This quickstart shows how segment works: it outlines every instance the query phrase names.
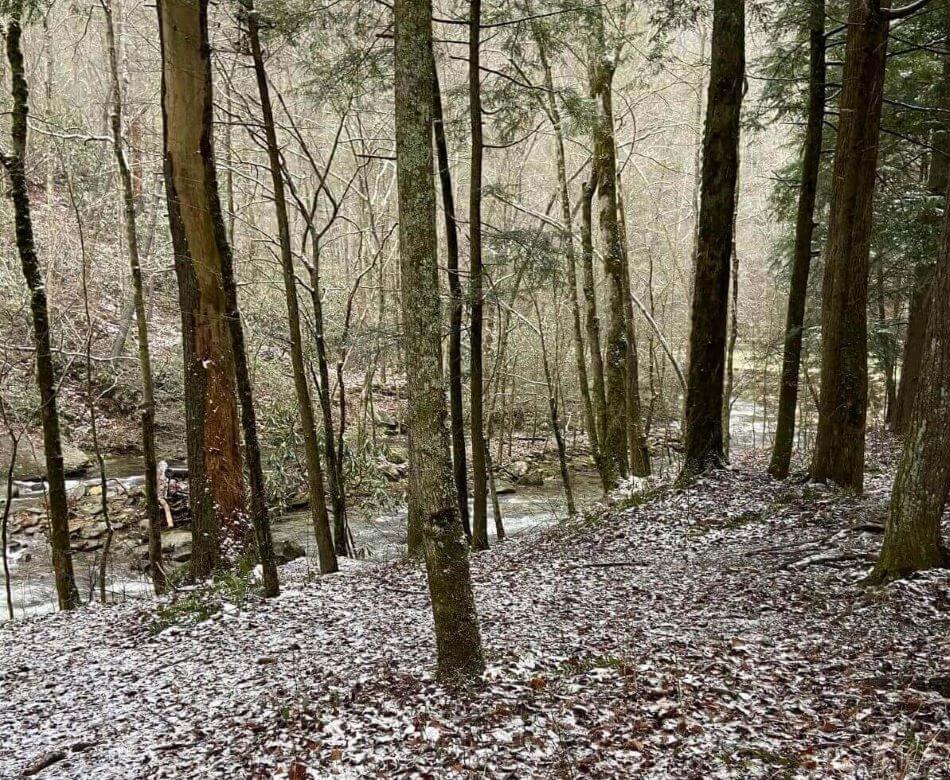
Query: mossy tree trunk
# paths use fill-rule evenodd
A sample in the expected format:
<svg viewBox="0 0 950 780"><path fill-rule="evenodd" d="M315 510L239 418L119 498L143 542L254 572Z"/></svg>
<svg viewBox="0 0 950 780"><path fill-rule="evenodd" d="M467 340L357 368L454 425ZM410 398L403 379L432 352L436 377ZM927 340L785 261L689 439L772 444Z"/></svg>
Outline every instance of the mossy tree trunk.
<svg viewBox="0 0 950 780"><path fill-rule="evenodd" d="M235 381L235 361L227 296L222 281L223 256L230 251L218 193L213 144L213 106L207 0L160 0L157 5L162 56L162 106L166 191L181 309L184 354L186 427L188 440L189 488L194 537L192 567L194 578L204 578L223 565L226 557L244 554L255 541L247 517Z"/></svg>
<svg viewBox="0 0 950 780"><path fill-rule="evenodd" d="M437 265L436 204L432 147L432 120L434 68L431 23L432 8L430 0L395 0L395 118L403 339L409 401L410 514L420 526L435 628L439 677L453 682L478 676L484 667L468 559L468 549L460 521L453 479L447 427L447 409L441 359L441 319Z"/></svg>
<svg viewBox="0 0 950 780"><path fill-rule="evenodd" d="M950 444L950 191L945 205L943 230L933 284L933 294L925 341L925 350L911 418L893 488L890 511L881 551L871 580L884 581L905 576L919 570L947 566L950 560L942 542L940 524L950 491L950 459L947 455Z"/></svg>
<svg viewBox="0 0 950 780"><path fill-rule="evenodd" d="M595 104L593 123L593 167L596 174L595 185L598 198L598 215L604 273L607 282L608 314L605 365L605 387L607 408L625 412L608 414L601 441L602 457L610 462L612 481L627 476L630 466L627 443L627 357L629 349L625 299L623 248L618 221L616 152L613 126L612 83L615 65L607 54L602 8L592 10L590 23L589 84L590 95Z"/></svg>
<svg viewBox="0 0 950 780"><path fill-rule="evenodd" d="M59 609L71 609L81 605L73 570L69 535L68 512L61 438L57 404L57 383L51 348L50 323L44 280L34 242L26 166L29 96L23 52L21 47L23 3L15 0L9 7L6 34L6 52L9 65L12 91L11 136L12 147L9 153L0 153L0 159L10 179L10 195L14 208L15 239L23 273L29 292L36 360L36 370L45 455L51 551Z"/></svg>
<svg viewBox="0 0 950 780"><path fill-rule="evenodd" d="M685 410L685 458L682 476L689 477L724 464L722 417L730 269L739 160L740 115L745 67L744 0L715 0L710 72L703 146L702 178L694 289L691 305L690 357Z"/></svg>

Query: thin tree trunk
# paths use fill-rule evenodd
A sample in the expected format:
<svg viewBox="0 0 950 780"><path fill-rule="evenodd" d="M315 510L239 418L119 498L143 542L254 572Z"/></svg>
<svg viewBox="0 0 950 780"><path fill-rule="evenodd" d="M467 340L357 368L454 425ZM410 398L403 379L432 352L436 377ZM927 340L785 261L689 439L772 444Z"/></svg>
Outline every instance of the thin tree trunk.
<svg viewBox="0 0 950 780"><path fill-rule="evenodd" d="M817 481L831 481L860 492L863 488L867 397L867 311L869 254L889 22L882 10L888 8L891 0L850 0L836 147L822 299L822 358L819 419L810 476Z"/></svg>
<svg viewBox="0 0 950 780"><path fill-rule="evenodd" d="M213 146L213 100L206 0L159 0L157 7L162 54L162 102L166 192L181 306L184 355L186 428L188 439L189 490L193 528L192 574L197 579L204 578L223 565L223 537L230 537L239 554L253 543L248 525L235 386L236 377L228 301L221 279L225 254L230 252L219 198Z"/></svg>
<svg viewBox="0 0 950 780"><path fill-rule="evenodd" d="M950 288L950 189L944 209L943 230L935 274L932 301L918 386L909 428L894 484L890 510L881 551L871 579L879 582L906 576L916 571L950 565L950 558L941 538L941 520L950 492L950 459L946 456L950 441Z"/></svg>
<svg viewBox="0 0 950 780"><path fill-rule="evenodd" d="M773 451L768 471L774 478L783 479L788 475L795 434L795 414L798 398L803 328L815 224L814 217L819 173L826 93L825 0L811 0L809 19L810 52L809 59L809 94L806 132L803 151L792 269L789 289L781 380Z"/></svg>
<svg viewBox="0 0 950 780"><path fill-rule="evenodd" d="M268 81L261 48L257 15L251 2L247 0L246 5L251 54L259 93L273 191L288 320L293 378L300 415L310 493L310 505L321 573L332 573L338 569L328 517L322 477L322 468L313 407L304 364L299 308L286 198L281 170L281 163Z"/></svg>
<svg viewBox="0 0 950 780"><path fill-rule="evenodd" d="M538 333L541 350L543 367L548 398L549 413L551 426L556 445L559 465L566 506L569 516L573 516L577 513L563 432L559 412L556 387L550 365L544 334L544 326L536 296L532 296L537 322Z"/></svg>
<svg viewBox="0 0 950 780"><path fill-rule="evenodd" d="M449 681L476 678L484 669L479 630L471 584L467 548L459 516L451 463L441 357L441 322L437 276L436 202L432 153L432 117L434 69L431 23L432 8L430 0L395 0L395 116L402 306L409 413L410 470L409 505L423 533L426 568L434 619L439 677Z"/></svg>
<svg viewBox="0 0 950 780"><path fill-rule="evenodd" d="M162 561L162 517L158 497L157 457L155 443L155 403L147 320L137 235L135 196L132 174L125 153L122 135L122 113L123 107L117 45L114 30L111 0L102 0L105 17L111 79L113 107L111 117L113 148L119 172L124 211L124 223L133 289L133 309L137 327L138 351L142 385L142 401L140 407L145 478L145 503L148 526L150 574L156 594L161 595L167 587L166 576ZM113 358L121 353L123 347L113 348ZM152 225L159 206L156 201L152 217Z"/></svg>
<svg viewBox="0 0 950 780"><path fill-rule="evenodd" d="M603 361L600 334L600 325L597 308L594 275L593 256L592 202L596 184L597 172L592 169L589 181L584 183L582 191L582 225L581 229L582 247L583 286L585 301L585 318L592 373L593 405L596 417L597 442L602 446L595 454L599 456L596 462L603 489L605 493L614 487L617 477L613 469L612 460L604 456L602 445L607 425L607 408Z"/></svg>
<svg viewBox="0 0 950 780"><path fill-rule="evenodd" d="M471 0L469 26L469 75L471 142L471 173L469 210L470 250L470 420L472 432L473 509L471 546L475 550L488 550L487 521L487 474L485 456L484 414L483 331L483 275L481 229L481 200L483 144L480 75L480 30L481 0Z"/></svg>
<svg viewBox="0 0 950 780"><path fill-rule="evenodd" d="M931 307L932 272L930 268L918 272L911 299L908 323L903 355L900 380L894 414L892 418L892 431L901 436L907 432L913 408L913 402L919 382L921 364L925 347L926 330Z"/></svg>
<svg viewBox="0 0 950 780"><path fill-rule="evenodd" d="M725 386L723 396L722 419L723 451L726 459L730 458L732 397L734 388L734 357L738 334L738 296L739 274L739 259L736 236L737 208L733 218L733 232L731 248L731 298L729 332L726 357ZM737 177L737 190L739 185Z"/></svg>
<svg viewBox="0 0 950 780"><path fill-rule="evenodd" d="M895 357L892 351L892 344L890 340L885 334L887 328L886 295L883 272L883 258L879 258L876 265L875 282L877 297L877 324L880 335L880 343L882 351L882 365L885 383L884 416L885 424L890 425L895 411L896 403Z"/></svg>
<svg viewBox="0 0 950 780"><path fill-rule="evenodd" d="M469 539L472 535L469 514L464 416L462 386L462 371L461 342L462 338L463 298L459 272L459 245L453 189L446 137L439 79L436 70L433 84L434 96L434 133L444 214L446 241L447 275L450 294L450 320L448 364L449 370L449 394L454 478L459 501L460 516L464 532Z"/></svg>
<svg viewBox="0 0 950 780"><path fill-rule="evenodd" d="M745 63L744 0L715 0L711 53L711 65L704 136L701 201L689 348L690 352L686 405L685 458L683 476L688 477L724 464L722 420L723 387L730 273L730 261L737 191L740 119Z"/></svg>
<svg viewBox="0 0 950 780"><path fill-rule="evenodd" d="M314 229L311 233L312 257L310 272L311 300L314 316L314 324L319 380L317 387L323 418L325 450L328 464L327 481L334 518L334 546L337 556L347 556L351 550L348 541L344 479L342 470L343 446L342 438L335 440L329 372L329 362L327 354L322 299L320 237ZM343 384L340 376L340 433L345 422L345 398Z"/></svg>
<svg viewBox="0 0 950 780"><path fill-rule="evenodd" d="M10 180L10 194L14 209L15 237L22 270L29 291L33 330L36 349L36 366L46 465L51 549L59 609L71 609L79 606L80 601L74 575L70 548L67 501L61 439L57 405L57 385L51 350L49 314L44 282L34 242L25 160L27 145L28 90L21 41L22 0L15 0L10 5L6 33L6 51L10 69L12 98L11 129L12 150L0 158Z"/></svg>
<svg viewBox="0 0 950 780"><path fill-rule="evenodd" d="M645 477L651 474L650 454L645 440L639 382L639 359L636 339L630 262L624 202L622 194L622 182L619 173L616 178L618 215L618 227L621 240L621 247L623 294L626 325L627 350L625 375L626 383L626 432L631 474L638 477Z"/></svg>
<svg viewBox="0 0 950 780"><path fill-rule="evenodd" d="M581 395L585 416L585 423L594 463L599 462L600 455L598 434L591 395L585 355L585 348L579 300L571 205L568 184L562 120L556 100L552 71L542 36L533 27L540 61L543 69L547 111L554 133L558 194L560 202L568 286L571 305L576 367L578 372L577 381Z"/></svg>

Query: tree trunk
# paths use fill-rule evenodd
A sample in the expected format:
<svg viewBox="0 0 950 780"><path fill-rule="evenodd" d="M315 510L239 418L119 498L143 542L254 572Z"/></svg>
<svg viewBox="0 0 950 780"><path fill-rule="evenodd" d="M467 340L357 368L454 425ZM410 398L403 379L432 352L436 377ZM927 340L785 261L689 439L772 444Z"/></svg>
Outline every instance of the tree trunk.
<svg viewBox="0 0 950 780"><path fill-rule="evenodd" d="M599 442L587 370L578 288L571 206L568 184L562 120L556 100L552 71L544 43L544 37L535 30L535 40L544 75L544 83L546 94L546 111L554 132L558 193L560 202L568 286L571 306L576 365L578 374L577 381L580 390L585 416L585 423L594 463L599 462Z"/></svg>
<svg viewBox="0 0 950 780"><path fill-rule="evenodd" d="M310 269L310 283L319 376L318 391L323 420L325 450L328 465L327 482L334 518L333 542L337 556L345 556L351 551L348 542L348 528L346 518L345 486L342 467L343 449L342 439L335 441L328 359L327 353L322 298L320 238L315 230L311 230L312 262ZM342 381L340 385L341 433L343 424L345 397Z"/></svg>
<svg viewBox="0 0 950 780"><path fill-rule="evenodd" d="M625 377L626 383L626 432L631 474L640 477L645 477L651 474L650 456L644 433L643 418L639 382L639 364L633 308L633 299L624 203L622 195L622 184L619 172L616 179L619 233L621 237L622 281L626 325L627 349Z"/></svg>
<svg viewBox="0 0 950 780"><path fill-rule="evenodd" d="M739 274L739 257L736 244L735 225L736 218L734 216L734 227L731 254L731 301L729 313L729 328L726 355L725 382L723 395L722 418L723 453L727 460L730 456L731 438L731 421L732 399L734 388L734 366L735 350L738 337L738 296Z"/></svg>
<svg viewBox="0 0 950 780"><path fill-rule="evenodd" d="M139 359L142 383L142 402L140 406L145 477L145 501L149 535L149 557L150 573L156 594L163 594L167 585L163 564L161 536L163 520L159 504L158 489L157 458L155 446L155 403L147 320L136 224L136 201L132 173L125 154L122 135L122 95L111 0L102 0L106 26L106 35L112 86L112 103L111 126L114 153L119 171L123 202L126 242L133 288L133 306L137 329ZM113 357L121 353L121 347L113 350Z"/></svg>
<svg viewBox="0 0 950 780"><path fill-rule="evenodd" d="M255 10L249 0L246 4L250 47L259 94L273 191L288 320L292 369L295 391L301 419L301 431L304 443L311 511L321 573L332 573L338 569L328 517L322 478L323 474L313 408L304 363L299 307L285 190L281 170L281 162L268 81L260 43L259 24Z"/></svg>
<svg viewBox="0 0 950 780"><path fill-rule="evenodd" d="M583 185L582 194L582 248L583 286L585 301L585 318L592 373L593 405L596 417L596 433L600 449L595 452L597 465L603 489L605 493L612 489L617 479L612 460L604 456L602 447L607 424L607 408L603 361L600 334L600 325L597 308L593 262L592 203L597 173L592 169L590 180Z"/></svg>
<svg viewBox="0 0 950 780"><path fill-rule="evenodd" d="M450 681L477 677L484 668L466 546L459 515L453 479L446 420L447 414L441 363L441 322L437 276L436 210L432 150L432 119L434 68L431 25L431 0L395 0L395 115L402 308L409 412L410 472L409 496L410 512L416 515L421 530L435 627L439 677Z"/></svg>
<svg viewBox="0 0 950 780"><path fill-rule="evenodd" d="M821 156L826 90L825 0L811 0L809 23L810 54L809 59L809 97L795 233L795 240L788 300L782 369L773 451L768 471L774 478L783 479L788 475L795 434L795 414L797 405L804 319L815 222L814 216Z"/></svg>
<svg viewBox="0 0 950 780"><path fill-rule="evenodd" d="M950 303L950 190L944 210L943 230L933 285L932 302L925 341L925 350L909 429L895 480L882 548L871 578L879 582L902 577L920 570L950 565L950 558L942 542L940 524L950 491L950 459L946 456L950 441Z"/></svg>
<svg viewBox="0 0 950 780"><path fill-rule="evenodd" d="M46 465L51 550L59 608L64 610L79 607L80 601L74 577L69 536L68 512L63 458L57 404L57 384L51 349L49 314L44 282L35 248L25 163L27 143L28 91L21 41L22 0L15 0L10 7L6 33L6 51L10 69L12 100L11 123L12 151L1 158L10 180L10 194L14 210L16 244L24 277L29 290L34 340L36 347L36 368Z"/></svg>
<svg viewBox="0 0 950 780"><path fill-rule="evenodd" d="M438 73L434 70L434 131L445 224L447 259L447 273L450 296L450 320L448 364L449 370L449 388L453 470L463 530L469 539L472 535L469 514L463 399L462 391L461 348L463 309L463 299L459 271L459 255L458 232L450 167Z"/></svg>
<svg viewBox="0 0 950 780"><path fill-rule="evenodd" d="M843 487L861 491L863 487L868 374L867 369L867 305L870 238L889 23L881 9L889 7L891 0L851 0L840 104L822 299L822 360L819 415L811 475L817 481L831 480Z"/></svg>
<svg viewBox="0 0 950 780"><path fill-rule="evenodd" d="M608 289L608 315L605 368L606 402L609 409L626 410L628 336L624 295L622 243L617 216L616 173L616 156L613 126L612 85L614 66L607 56L602 8L592 11L589 75L590 96L596 104L593 122L593 153L604 271ZM608 414L601 442L603 458L610 461L610 470L613 481L626 476L629 470L626 427L626 414Z"/></svg>
<svg viewBox="0 0 950 780"><path fill-rule="evenodd" d="M235 384L235 358L229 322L227 297L221 282L224 254L229 251L219 198L213 148L212 85L206 0L160 0L157 4L162 55L162 102L166 192L181 306L184 355L186 428L188 439L189 489L194 536L192 570L195 579L206 577L223 564L224 535L229 537L239 555L254 542L247 521Z"/></svg>
<svg viewBox="0 0 950 780"><path fill-rule="evenodd" d="M745 64L744 0L715 0L710 75L704 136L700 214L689 348L690 357L685 415L685 459L682 476L689 477L724 463L722 421L723 386L731 254L738 173L738 153Z"/></svg>
<svg viewBox="0 0 950 780"><path fill-rule="evenodd" d="M906 434L910 422L915 394L918 387L921 366L925 345L926 329L930 314L931 302L932 269L926 268L918 272L914 289L912 294L897 398L891 422L893 432L899 435Z"/></svg>
<svg viewBox="0 0 950 780"><path fill-rule="evenodd" d="M470 223L470 411L472 434L473 510L471 546L476 550L488 550L487 521L487 481L483 409L484 396L483 353L483 274L481 236L481 199L483 147L480 84L480 22L481 0L471 0L469 28L469 75L471 142Z"/></svg>

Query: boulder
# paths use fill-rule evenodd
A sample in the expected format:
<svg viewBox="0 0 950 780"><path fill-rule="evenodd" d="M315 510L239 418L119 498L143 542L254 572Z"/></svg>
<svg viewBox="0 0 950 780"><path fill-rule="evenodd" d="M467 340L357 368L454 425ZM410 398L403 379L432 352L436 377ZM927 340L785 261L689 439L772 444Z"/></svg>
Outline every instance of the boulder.
<svg viewBox="0 0 950 780"><path fill-rule="evenodd" d="M292 539L288 539L277 543L274 546L275 559L278 565L281 565L305 556L306 553L302 545Z"/></svg>
<svg viewBox="0 0 950 780"><path fill-rule="evenodd" d="M18 480L38 480L46 477L46 465L42 437L38 432L27 437L26 435L20 438L14 470L14 478ZM65 473L69 476L82 474L91 463L90 458L78 448L64 440L62 445ZM8 464L12 449L12 443L7 433L0 434L0 463Z"/></svg>
<svg viewBox="0 0 950 780"><path fill-rule="evenodd" d="M192 548L192 535L191 531L180 529L174 529L166 531L162 535L162 552L176 562L180 562L190 559Z"/></svg>
<svg viewBox="0 0 950 780"><path fill-rule="evenodd" d="M512 484L506 481L500 480L496 480L496 494L500 496L513 494L517 492L516 487Z"/></svg>

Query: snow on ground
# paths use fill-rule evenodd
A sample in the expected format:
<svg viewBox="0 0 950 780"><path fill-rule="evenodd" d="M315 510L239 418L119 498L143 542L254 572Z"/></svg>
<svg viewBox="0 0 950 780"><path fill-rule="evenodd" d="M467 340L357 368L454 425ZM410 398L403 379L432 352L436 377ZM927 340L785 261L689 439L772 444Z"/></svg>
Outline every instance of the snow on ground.
<svg viewBox="0 0 950 780"><path fill-rule="evenodd" d="M483 686L457 693L435 683L432 632L423 576L415 564L347 564L342 574L320 579L300 560L284 568L282 597L229 608L194 627L155 629L154 605L142 601L20 621L0 628L0 777L32 772L43 778L485 777L498 778L763 777L879 778L950 777L950 650L948 626L948 572L934 572L881 589L858 585L879 542L889 478L872 474L867 497L859 499L811 485L780 484L762 476L762 462L744 459L737 470L718 473L686 491L663 490L643 505L515 539L472 560L488 668Z"/></svg>

